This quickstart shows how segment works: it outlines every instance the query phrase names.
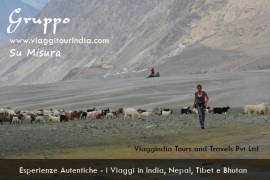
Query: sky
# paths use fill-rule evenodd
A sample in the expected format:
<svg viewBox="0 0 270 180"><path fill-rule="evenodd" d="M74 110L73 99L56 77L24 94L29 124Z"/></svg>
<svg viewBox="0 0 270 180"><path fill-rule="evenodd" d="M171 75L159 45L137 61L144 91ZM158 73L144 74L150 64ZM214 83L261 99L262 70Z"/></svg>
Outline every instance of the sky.
<svg viewBox="0 0 270 180"><path fill-rule="evenodd" d="M21 0L23 3L28 4L35 8L36 9L42 9L47 3L48 2L50 1L48 0Z"/></svg>

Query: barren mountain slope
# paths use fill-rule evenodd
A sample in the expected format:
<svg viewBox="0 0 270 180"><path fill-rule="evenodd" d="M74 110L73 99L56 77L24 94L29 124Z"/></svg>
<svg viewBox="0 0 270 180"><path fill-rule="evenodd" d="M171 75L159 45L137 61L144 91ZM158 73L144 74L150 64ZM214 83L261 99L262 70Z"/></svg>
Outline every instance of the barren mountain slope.
<svg viewBox="0 0 270 180"><path fill-rule="evenodd" d="M89 64L96 67L100 67L106 62L114 67L108 76L118 72L130 73L134 70L148 68L154 66L161 71L163 75L170 74L205 72L212 72L235 71L253 69L262 69L270 67L268 45L269 47L269 22L267 18L269 14L270 3L265 0L255 2L251 0L242 1L222 0L193 0L189 1L181 0L144 0L138 1L133 0L103 1L93 0L89 1L83 0L70 1L60 0L51 0L38 16L42 19L46 17L70 18L70 24L58 24L56 34L52 34L52 26L48 27L47 34L43 35L43 26L30 24L19 36L19 38L79 38L83 37L95 39L96 38L109 39L110 44L56 44L52 45L32 44L6 44L0 47L0 60L3 66L0 67L0 81L2 85L40 83L57 82L67 75L70 69L79 78L79 72L86 73L80 69ZM26 57L27 49L53 50L61 52L61 57ZM21 51L25 54L20 57L9 57L9 50L14 48ZM106 70L101 68L97 72L98 76L103 78Z"/></svg>

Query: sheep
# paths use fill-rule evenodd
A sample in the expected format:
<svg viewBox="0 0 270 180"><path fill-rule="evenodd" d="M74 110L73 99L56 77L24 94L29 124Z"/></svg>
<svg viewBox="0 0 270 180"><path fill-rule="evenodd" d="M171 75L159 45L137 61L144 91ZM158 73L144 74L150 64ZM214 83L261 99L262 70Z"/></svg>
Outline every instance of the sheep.
<svg viewBox="0 0 270 180"><path fill-rule="evenodd" d="M190 110L190 106L188 107L181 108L181 114L191 114L193 112Z"/></svg>
<svg viewBox="0 0 270 180"><path fill-rule="evenodd" d="M82 118L86 119L87 115L87 112L83 111L82 112L80 116L80 120L82 120Z"/></svg>
<svg viewBox="0 0 270 180"><path fill-rule="evenodd" d="M34 110L34 115L43 115L43 111L39 110Z"/></svg>
<svg viewBox="0 0 270 180"><path fill-rule="evenodd" d="M20 112L19 114L21 114L24 119L28 118L26 117L30 115L28 113Z"/></svg>
<svg viewBox="0 0 270 180"><path fill-rule="evenodd" d="M18 117L16 116L12 116L12 120L10 122L10 126L11 124L15 125L16 124L14 123L19 124L20 121Z"/></svg>
<svg viewBox="0 0 270 180"><path fill-rule="evenodd" d="M48 119L48 121L55 122L61 123L60 122L60 116L49 116Z"/></svg>
<svg viewBox="0 0 270 180"><path fill-rule="evenodd" d="M92 112L96 110L95 107L91 109L87 109L87 112Z"/></svg>
<svg viewBox="0 0 270 180"><path fill-rule="evenodd" d="M103 113L102 112L102 110L98 109L94 110L99 114Z"/></svg>
<svg viewBox="0 0 270 180"><path fill-rule="evenodd" d="M56 116L60 116L60 112L56 109L53 111L53 115Z"/></svg>
<svg viewBox="0 0 270 180"><path fill-rule="evenodd" d="M195 108L192 109L193 114L198 114L198 110Z"/></svg>
<svg viewBox="0 0 270 180"><path fill-rule="evenodd" d="M96 119L100 119L104 117L103 113L98 114L96 115Z"/></svg>
<svg viewBox="0 0 270 180"><path fill-rule="evenodd" d="M137 108L137 112L141 114L142 112L146 112L148 110L143 110L139 108L138 110Z"/></svg>
<svg viewBox="0 0 270 180"><path fill-rule="evenodd" d="M9 114L9 112L10 108L4 108L3 110L4 114Z"/></svg>
<svg viewBox="0 0 270 180"><path fill-rule="evenodd" d="M224 113L225 115L230 108L229 106L225 107L214 107L213 110L213 114L221 114Z"/></svg>
<svg viewBox="0 0 270 180"><path fill-rule="evenodd" d="M160 112L158 108L155 108L151 110L149 109L146 111L151 112L151 115L159 114L159 112Z"/></svg>
<svg viewBox="0 0 270 180"><path fill-rule="evenodd" d="M107 116L105 115L110 112L110 109L108 108L104 110L101 110L103 116Z"/></svg>
<svg viewBox="0 0 270 180"><path fill-rule="evenodd" d="M173 111L170 109L165 109L161 108L160 113L159 115L168 116L168 115L172 114Z"/></svg>
<svg viewBox="0 0 270 180"><path fill-rule="evenodd" d="M8 115L12 115L11 114L13 115L16 114L14 110L8 109Z"/></svg>
<svg viewBox="0 0 270 180"><path fill-rule="evenodd" d="M124 119L125 121L126 117L131 116L134 121L134 117L135 115L139 117L137 118L140 118L140 114L138 113L136 109L128 108L124 108Z"/></svg>
<svg viewBox="0 0 270 180"><path fill-rule="evenodd" d="M74 111L69 114L69 119L72 120L76 120L74 121L81 120L80 118L81 118L82 111L77 112L79 111Z"/></svg>
<svg viewBox="0 0 270 180"><path fill-rule="evenodd" d="M170 112L171 115L173 111L170 109L165 109L161 108L161 114L162 116L162 111L165 111ZM166 114L167 114L167 113L166 112Z"/></svg>
<svg viewBox="0 0 270 180"><path fill-rule="evenodd" d="M106 114L106 118L109 118L110 116L111 119L115 117L113 113L114 112L110 112Z"/></svg>
<svg viewBox="0 0 270 180"><path fill-rule="evenodd" d="M92 120L97 118L96 117L98 114L98 112L96 111L92 111L87 113L87 117L85 118L89 119L87 118L92 118Z"/></svg>
<svg viewBox="0 0 270 180"><path fill-rule="evenodd" d="M10 126L11 124L15 125L15 122L17 124L22 123L22 117L24 117L20 114L10 114L9 119L10 117Z"/></svg>
<svg viewBox="0 0 270 180"><path fill-rule="evenodd" d="M269 112L269 104L262 102L257 102L256 105L263 105L265 108L265 114L268 114Z"/></svg>
<svg viewBox="0 0 270 180"><path fill-rule="evenodd" d="M32 114L30 115L31 121L31 125L34 120L35 122L35 119L36 115Z"/></svg>
<svg viewBox="0 0 270 180"><path fill-rule="evenodd" d="M161 114L159 115L168 116L173 113L170 111L161 111Z"/></svg>
<svg viewBox="0 0 270 180"><path fill-rule="evenodd" d="M30 115L28 115L25 117L24 118L25 121L29 121L30 123L31 119Z"/></svg>
<svg viewBox="0 0 270 180"><path fill-rule="evenodd" d="M264 105L260 104L259 104L257 105L256 106L256 114L259 115L265 115L266 113L266 109Z"/></svg>
<svg viewBox="0 0 270 180"><path fill-rule="evenodd" d="M48 121L49 116L47 115L35 115L33 114L29 117L31 117L31 125L34 120L36 124L39 123L41 123L41 121L44 125L47 119Z"/></svg>
<svg viewBox="0 0 270 180"><path fill-rule="evenodd" d="M53 113L50 109L45 109L44 108L43 113L50 116L54 114Z"/></svg>
<svg viewBox="0 0 270 180"><path fill-rule="evenodd" d="M137 112L142 116L149 116L154 114L152 109L143 110L141 109L137 109Z"/></svg>
<svg viewBox="0 0 270 180"><path fill-rule="evenodd" d="M255 114L260 115L258 114L265 115L267 111L264 105L262 104L259 104L255 105L246 105L244 108L244 114Z"/></svg>
<svg viewBox="0 0 270 180"><path fill-rule="evenodd" d="M254 113L256 109L256 105L245 105L244 108L244 114L253 114Z"/></svg>
<svg viewBox="0 0 270 180"><path fill-rule="evenodd" d="M117 117L119 118L122 114L123 112L123 108L119 108L118 110L111 110L111 114L112 113Z"/></svg>
<svg viewBox="0 0 270 180"><path fill-rule="evenodd" d="M64 122L62 121L67 122L68 122L68 116L64 115L66 114L62 114L58 117L60 117L60 122Z"/></svg>
<svg viewBox="0 0 270 180"><path fill-rule="evenodd" d="M214 110L213 109L215 108L210 108L209 106L205 109L207 109L209 114L210 113L212 112L213 114Z"/></svg>
<svg viewBox="0 0 270 180"><path fill-rule="evenodd" d="M58 111L60 112L60 115L65 115L65 110L63 109Z"/></svg>
<svg viewBox="0 0 270 180"><path fill-rule="evenodd" d="M151 112L143 112L139 115L144 116L150 116L151 114Z"/></svg>

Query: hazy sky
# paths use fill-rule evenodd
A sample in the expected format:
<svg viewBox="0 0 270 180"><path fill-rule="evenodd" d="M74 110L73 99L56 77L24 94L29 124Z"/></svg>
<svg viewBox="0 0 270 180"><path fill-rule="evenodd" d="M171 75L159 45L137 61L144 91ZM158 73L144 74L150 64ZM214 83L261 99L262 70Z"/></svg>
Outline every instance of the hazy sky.
<svg viewBox="0 0 270 180"><path fill-rule="evenodd" d="M49 0L21 0L22 2L28 4L37 9L42 9L46 4Z"/></svg>

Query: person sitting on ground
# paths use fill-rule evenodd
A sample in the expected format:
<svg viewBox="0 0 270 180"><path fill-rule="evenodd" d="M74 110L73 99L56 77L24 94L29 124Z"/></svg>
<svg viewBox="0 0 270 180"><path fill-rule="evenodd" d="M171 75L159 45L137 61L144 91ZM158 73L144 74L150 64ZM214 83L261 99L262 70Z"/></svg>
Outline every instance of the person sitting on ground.
<svg viewBox="0 0 270 180"><path fill-rule="evenodd" d="M154 68L152 66L151 72L151 76L152 76L156 75L154 73Z"/></svg>

